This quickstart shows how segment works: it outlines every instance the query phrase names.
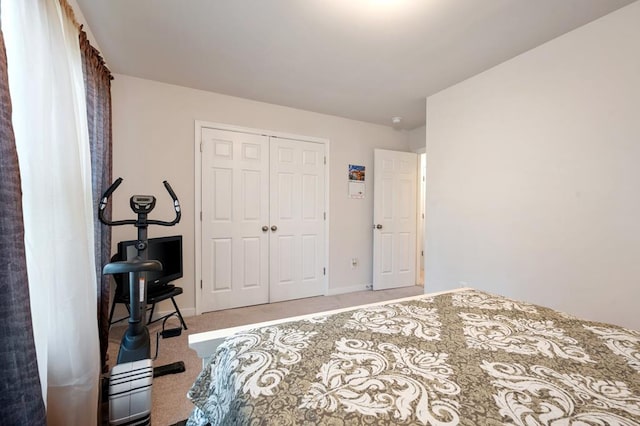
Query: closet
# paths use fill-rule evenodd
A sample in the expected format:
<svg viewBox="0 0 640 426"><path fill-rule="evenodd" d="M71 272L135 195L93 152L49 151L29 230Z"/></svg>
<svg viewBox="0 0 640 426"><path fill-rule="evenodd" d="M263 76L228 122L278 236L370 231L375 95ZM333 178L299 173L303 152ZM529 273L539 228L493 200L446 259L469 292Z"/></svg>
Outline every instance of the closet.
<svg viewBox="0 0 640 426"><path fill-rule="evenodd" d="M325 199L326 143L271 135L260 132L239 131L201 126L200 131L200 239L199 262L195 262L201 279L198 312L204 312L313 296L324 294L326 266L325 258L326 218Z"/></svg>

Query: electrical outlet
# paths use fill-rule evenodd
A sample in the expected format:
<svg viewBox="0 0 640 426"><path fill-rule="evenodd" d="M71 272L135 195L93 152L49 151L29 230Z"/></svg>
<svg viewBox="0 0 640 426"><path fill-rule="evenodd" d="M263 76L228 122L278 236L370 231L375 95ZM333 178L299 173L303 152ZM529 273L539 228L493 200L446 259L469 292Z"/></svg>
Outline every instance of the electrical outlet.
<svg viewBox="0 0 640 426"><path fill-rule="evenodd" d="M359 262L357 257L355 257L351 259L351 266L352 268L356 268L358 266L358 262Z"/></svg>

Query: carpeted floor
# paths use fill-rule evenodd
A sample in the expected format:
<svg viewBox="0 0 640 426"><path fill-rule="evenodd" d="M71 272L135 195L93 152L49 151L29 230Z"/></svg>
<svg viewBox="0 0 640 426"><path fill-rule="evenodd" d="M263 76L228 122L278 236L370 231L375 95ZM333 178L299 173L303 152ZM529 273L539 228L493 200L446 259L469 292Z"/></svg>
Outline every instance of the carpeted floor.
<svg viewBox="0 0 640 426"><path fill-rule="evenodd" d="M312 313L386 300L422 294L424 289L418 285L398 289L379 291L368 291L329 296L323 296L214 312L192 317L184 318L189 329L183 332L181 336L168 339L160 339L159 355L153 366L159 366L179 361L184 361L186 371L179 374L171 374L155 378L153 384L152 399L153 397L152 420L154 425L162 426L178 424L188 417L194 407L186 397L186 393L196 378L202 367L202 363L194 351L188 349L188 335L206 331ZM116 361L119 343L126 326L113 326L110 332L109 349L110 368ZM161 329L161 323L155 323L148 328L152 339L152 353L155 352L155 333ZM169 319L167 328L180 326L178 320Z"/></svg>

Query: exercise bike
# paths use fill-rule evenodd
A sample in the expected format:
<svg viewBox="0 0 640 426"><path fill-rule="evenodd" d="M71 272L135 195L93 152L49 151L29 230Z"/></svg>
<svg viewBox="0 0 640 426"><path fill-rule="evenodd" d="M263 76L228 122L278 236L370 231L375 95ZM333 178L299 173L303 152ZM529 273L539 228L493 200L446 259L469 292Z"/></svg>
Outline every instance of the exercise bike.
<svg viewBox="0 0 640 426"><path fill-rule="evenodd" d="M130 313L127 329L122 338L116 365L112 368L109 380L109 425L131 425L139 426L151 424L151 390L154 372L151 356L150 336L145 323L147 294L146 271L162 271L162 264L156 260L148 259L147 250L148 242L147 231L148 225L173 226L181 220L180 204L176 195L167 181L162 182L173 201L175 218L171 221L148 220L148 214L155 208L156 198L150 195L133 195L130 199L130 207L138 218L134 219L112 221L105 218L104 213L110 197L122 182L123 178L117 178L103 194L98 209L98 215L101 222L109 226L133 225L137 228L136 257L130 260L112 262L105 265L102 274L129 274ZM184 363L180 362L161 367L164 373L184 371Z"/></svg>

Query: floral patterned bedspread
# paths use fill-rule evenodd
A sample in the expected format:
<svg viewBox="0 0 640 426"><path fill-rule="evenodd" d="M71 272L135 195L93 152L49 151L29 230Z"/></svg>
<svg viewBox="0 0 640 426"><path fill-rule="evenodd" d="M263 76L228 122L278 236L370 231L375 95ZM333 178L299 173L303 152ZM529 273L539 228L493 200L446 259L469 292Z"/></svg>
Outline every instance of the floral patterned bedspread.
<svg viewBox="0 0 640 426"><path fill-rule="evenodd" d="M476 291L462 291L377 306L242 332L227 339L202 371L188 395L196 407L187 424L347 425L375 424L406 425L640 425L640 332L606 324L583 321L550 309Z"/></svg>

